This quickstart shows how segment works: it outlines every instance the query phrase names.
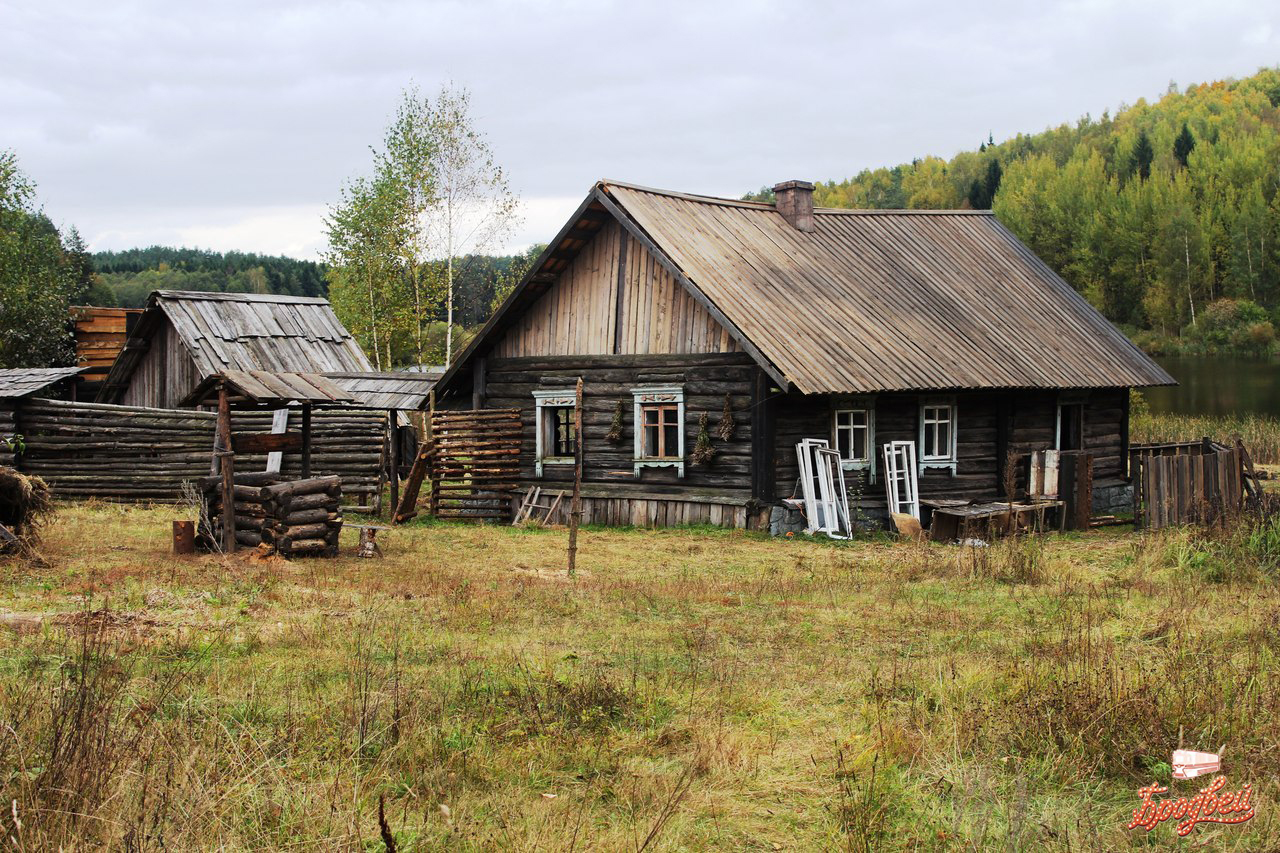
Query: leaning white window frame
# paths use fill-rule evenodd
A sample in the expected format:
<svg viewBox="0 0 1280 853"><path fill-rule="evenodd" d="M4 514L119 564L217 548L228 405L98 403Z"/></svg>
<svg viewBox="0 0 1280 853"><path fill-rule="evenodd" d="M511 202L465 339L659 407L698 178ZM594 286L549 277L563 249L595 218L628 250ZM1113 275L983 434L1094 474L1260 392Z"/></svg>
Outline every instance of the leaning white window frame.
<svg viewBox="0 0 1280 853"><path fill-rule="evenodd" d="M634 453L633 461L635 476L639 477L643 468L650 467L675 467L679 477L683 478L685 473L685 414L684 391L681 386L639 387L632 390L633 398ZM678 444L676 457L646 457L644 453L645 432L644 407L654 405L675 405L677 410Z"/></svg>
<svg viewBox="0 0 1280 853"><path fill-rule="evenodd" d="M553 448L548 446L548 424L545 420L549 410L565 407L576 408L576 394L562 391L534 391L533 395L535 402L535 432L536 438L535 465L536 475L542 477L545 464L558 465L571 465L575 463L573 456L566 457L546 456Z"/></svg>
<svg viewBox="0 0 1280 853"><path fill-rule="evenodd" d="M954 476L957 470L957 406L954 398L921 399L919 411L919 454L918 463L921 474L930 469L947 469ZM945 427L945 436L940 434Z"/></svg>
<svg viewBox="0 0 1280 853"><path fill-rule="evenodd" d="M850 471L859 470L868 472L870 481L874 482L876 473L875 432L875 415L874 400L867 398L847 398L837 400L832 415L832 447L840 452L842 470ZM859 430L864 433L862 445L863 451L862 455L853 455ZM847 450L841 449L843 445Z"/></svg>

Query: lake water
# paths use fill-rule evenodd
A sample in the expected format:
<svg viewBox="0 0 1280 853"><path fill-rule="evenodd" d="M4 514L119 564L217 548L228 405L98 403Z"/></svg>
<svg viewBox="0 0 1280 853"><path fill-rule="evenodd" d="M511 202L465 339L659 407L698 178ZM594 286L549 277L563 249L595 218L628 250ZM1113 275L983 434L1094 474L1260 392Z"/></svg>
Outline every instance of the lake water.
<svg viewBox="0 0 1280 853"><path fill-rule="evenodd" d="M1154 359L1181 383L1176 387L1142 389L1153 411L1184 414L1217 415L1252 413L1280 416L1280 361L1221 357L1165 357Z"/></svg>

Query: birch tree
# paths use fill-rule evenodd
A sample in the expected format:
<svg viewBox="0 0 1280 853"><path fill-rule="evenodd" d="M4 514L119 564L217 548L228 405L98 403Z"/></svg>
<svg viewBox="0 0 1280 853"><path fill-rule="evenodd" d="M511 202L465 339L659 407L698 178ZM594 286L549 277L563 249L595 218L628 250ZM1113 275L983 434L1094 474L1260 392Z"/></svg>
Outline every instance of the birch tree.
<svg viewBox="0 0 1280 853"><path fill-rule="evenodd" d="M383 170L374 179L358 178L343 187L341 201L331 208L325 220L329 243L325 261L330 265L330 299L338 315L348 327L363 333L377 370L392 368L391 339L400 319L396 310L404 244L410 239L414 229L406 216L406 205L400 184Z"/></svg>
<svg viewBox="0 0 1280 853"><path fill-rule="evenodd" d="M467 90L444 86L433 104L421 103L427 114L435 199L426 209L424 218L425 234L438 260L442 261L446 307L445 366L452 364L453 348L455 260L461 256L484 254L506 239L518 223L518 199L510 189L505 172L497 163L485 137L476 127L471 113L470 96Z"/></svg>

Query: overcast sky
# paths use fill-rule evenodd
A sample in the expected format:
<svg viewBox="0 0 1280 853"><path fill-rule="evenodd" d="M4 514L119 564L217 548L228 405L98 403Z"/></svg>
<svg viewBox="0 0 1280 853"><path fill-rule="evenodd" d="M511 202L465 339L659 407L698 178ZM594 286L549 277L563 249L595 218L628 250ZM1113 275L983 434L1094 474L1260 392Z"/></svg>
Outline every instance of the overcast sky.
<svg viewBox="0 0 1280 853"><path fill-rule="evenodd" d="M412 80L431 93L448 80L471 89L475 116L522 198L525 221L508 248L549 239L595 181L605 177L659 187L731 196L788 178L831 179L929 154L948 157L993 133L997 140L1162 94L1168 86L1243 75L1280 62L1280 2L987 2L983 3L737 2L347 2L17 2L0 0L0 149L13 148L54 222L77 226L95 250L164 244L317 257L324 244L322 216L346 178L365 171L403 90Z"/></svg>

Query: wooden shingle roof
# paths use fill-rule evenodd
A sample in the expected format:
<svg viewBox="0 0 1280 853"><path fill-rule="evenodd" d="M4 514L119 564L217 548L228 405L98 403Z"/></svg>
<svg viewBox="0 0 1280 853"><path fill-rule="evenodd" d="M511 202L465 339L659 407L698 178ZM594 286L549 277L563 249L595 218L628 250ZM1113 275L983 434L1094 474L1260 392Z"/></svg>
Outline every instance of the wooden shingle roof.
<svg viewBox="0 0 1280 853"><path fill-rule="evenodd" d="M446 388L471 355L480 351L529 306L591 237L592 217L611 214L667 268L781 386L807 393L864 393L925 390L1133 387L1173 384L1173 380L987 211L815 210L815 230L806 233L790 225L772 204L712 198L606 181L598 185L495 316L440 382Z"/></svg>
<svg viewBox="0 0 1280 853"><path fill-rule="evenodd" d="M114 364L98 399L109 402L122 392L148 344L148 339L166 321L172 324L202 378L228 370L259 370L282 372L370 371L373 366L350 333L343 327L326 299L282 295L204 292L156 291L149 296L146 310L125 347Z"/></svg>
<svg viewBox="0 0 1280 853"><path fill-rule="evenodd" d="M38 392L81 373L86 368L80 367L63 367L61 368L21 368L0 370L0 398L21 398Z"/></svg>
<svg viewBox="0 0 1280 853"><path fill-rule="evenodd" d="M356 399L360 405L372 409L382 409L407 411L424 408L429 394L443 370L416 372L329 372L324 374L334 384Z"/></svg>
<svg viewBox="0 0 1280 853"><path fill-rule="evenodd" d="M330 379L315 373L248 370L228 370L206 377L181 403L185 406L197 406L217 398L219 386L223 384L236 403L268 406L274 408L295 404L306 404L326 406L337 406L354 403L355 399L333 383Z"/></svg>

